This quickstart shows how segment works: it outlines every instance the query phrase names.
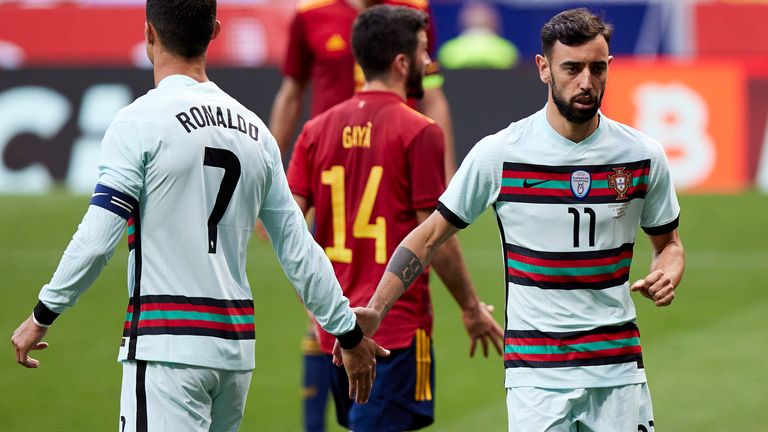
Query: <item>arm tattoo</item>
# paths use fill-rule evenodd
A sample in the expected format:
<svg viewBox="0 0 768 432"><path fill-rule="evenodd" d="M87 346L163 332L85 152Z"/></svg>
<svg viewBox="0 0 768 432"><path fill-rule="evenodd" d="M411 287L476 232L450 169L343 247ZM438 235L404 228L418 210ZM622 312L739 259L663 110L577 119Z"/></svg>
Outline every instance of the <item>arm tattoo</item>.
<svg viewBox="0 0 768 432"><path fill-rule="evenodd" d="M399 278L402 282L405 290L409 287L418 276L423 272L424 268L422 263L418 257L410 250L406 247L400 246L395 251L386 269L387 271L392 273Z"/></svg>

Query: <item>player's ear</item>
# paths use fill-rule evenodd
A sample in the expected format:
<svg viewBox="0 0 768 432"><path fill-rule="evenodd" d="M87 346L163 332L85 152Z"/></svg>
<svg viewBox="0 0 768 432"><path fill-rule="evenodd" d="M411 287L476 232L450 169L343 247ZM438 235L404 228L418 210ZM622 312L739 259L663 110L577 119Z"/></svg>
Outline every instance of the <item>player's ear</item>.
<svg viewBox="0 0 768 432"><path fill-rule="evenodd" d="M544 56L537 54L535 58L536 63L539 73L541 81L546 84L550 84L551 74L550 67L548 59Z"/></svg>
<svg viewBox="0 0 768 432"><path fill-rule="evenodd" d="M157 37L153 26L147 21L145 24L144 32L145 40L145 44L146 54L150 62L154 64L153 56L154 52L154 48L156 41Z"/></svg>
<svg viewBox="0 0 768 432"><path fill-rule="evenodd" d="M156 35L153 27L151 23L147 21L145 23L144 32L145 40L148 46L149 45L153 45L155 42Z"/></svg>
<svg viewBox="0 0 768 432"><path fill-rule="evenodd" d="M400 52L395 58L393 63L395 71L402 75L407 75L409 68L409 64L410 60L408 56Z"/></svg>
<svg viewBox="0 0 768 432"><path fill-rule="evenodd" d="M213 32L211 38L212 41L214 39L220 34L221 30L221 23L219 20L215 20L215 22Z"/></svg>

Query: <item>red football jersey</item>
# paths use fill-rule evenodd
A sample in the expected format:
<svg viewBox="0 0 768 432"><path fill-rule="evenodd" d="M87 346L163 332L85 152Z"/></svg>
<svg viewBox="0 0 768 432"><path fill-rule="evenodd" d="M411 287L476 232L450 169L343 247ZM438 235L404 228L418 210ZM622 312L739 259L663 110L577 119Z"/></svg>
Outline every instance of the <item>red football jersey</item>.
<svg viewBox="0 0 768 432"><path fill-rule="evenodd" d="M444 169L444 140L442 131L435 122L407 106L398 95L388 92L362 92L308 122L300 134L289 165L288 179L292 192L307 199L315 209L315 239L325 250L332 263L337 277L352 306L365 306L373 294L385 270L387 262L402 239L417 226L416 210L434 208L445 186ZM395 304L374 337L383 347L395 349L409 347L417 329L422 328L431 334L432 312L428 286L428 275L425 271ZM331 352L335 338L321 331L321 347L327 354Z"/></svg>
<svg viewBox="0 0 768 432"><path fill-rule="evenodd" d="M283 67L283 73L300 81L311 80L312 90L310 117L314 117L331 107L351 97L364 83L364 78L361 68L356 65L351 48L351 37L352 27L358 11L344 0L315 0L307 3L300 7L291 24L288 47ZM383 4L407 6L423 10L429 14L430 24L428 31L428 51L434 60L435 34L431 9L427 0L383 0ZM437 73L436 66L429 69L428 73Z"/></svg>

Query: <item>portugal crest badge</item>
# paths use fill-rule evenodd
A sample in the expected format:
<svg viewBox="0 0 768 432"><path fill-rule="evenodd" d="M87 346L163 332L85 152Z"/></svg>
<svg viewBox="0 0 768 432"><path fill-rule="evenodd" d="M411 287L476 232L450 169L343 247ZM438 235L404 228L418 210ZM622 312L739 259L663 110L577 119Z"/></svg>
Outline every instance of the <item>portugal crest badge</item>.
<svg viewBox="0 0 768 432"><path fill-rule="evenodd" d="M586 171L582 170L578 170L571 174L570 184L573 195L578 199L584 199L588 194L591 188L591 175Z"/></svg>
<svg viewBox="0 0 768 432"><path fill-rule="evenodd" d="M625 166L620 168L613 168L614 173L608 175L608 186L614 190L617 194L616 200L627 199L626 193L627 193L632 184L632 172L625 172Z"/></svg>

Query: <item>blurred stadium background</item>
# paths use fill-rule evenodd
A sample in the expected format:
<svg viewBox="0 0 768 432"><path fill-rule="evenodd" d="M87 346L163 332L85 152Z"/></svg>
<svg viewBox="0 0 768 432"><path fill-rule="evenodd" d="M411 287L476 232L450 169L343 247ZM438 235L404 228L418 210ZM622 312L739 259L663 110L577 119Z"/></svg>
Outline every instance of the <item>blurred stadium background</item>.
<svg viewBox="0 0 768 432"><path fill-rule="evenodd" d="M658 431L768 431L768 392L766 312L768 308L768 70L768 1L626 0L567 2L547 0L494 0L503 24L503 36L518 46L521 61L511 70L444 70L446 93L451 103L459 161L478 139L542 107L546 93L532 61L539 48L538 29L553 13L582 4L602 12L617 28L611 48L615 56L604 104L606 114L655 136L666 147L683 208L681 232L687 251L688 269L674 306L662 310L636 298ZM152 75L143 51L143 0L0 1L0 300L0 333L9 338L15 326L29 314L40 286L48 281L85 208L96 178L100 139L116 111L152 87ZM50 335L51 349L40 354L42 369L28 372L14 363L10 345L0 360L0 431L90 431L112 429L118 420L120 368L115 361L126 299L125 266L127 248L120 248L104 273L74 311L64 315ZM302 310L267 245L254 240L250 247L249 272L256 302L257 362L243 425L243 431L300 431L299 341L304 329ZM279 65L286 45L287 28L298 2L289 0L218 0L223 33L210 47L210 78L266 120L280 81ZM437 393L437 421L432 431L503 431L506 420L501 359L467 359L468 345L456 308L440 284L435 282ZM474 280L485 300L497 305L497 317L501 322L504 299L498 237L493 219L487 215L460 236ZM457 17L464 1L431 0L440 44L458 34ZM632 278L641 277L649 264L649 249L640 236Z"/></svg>

